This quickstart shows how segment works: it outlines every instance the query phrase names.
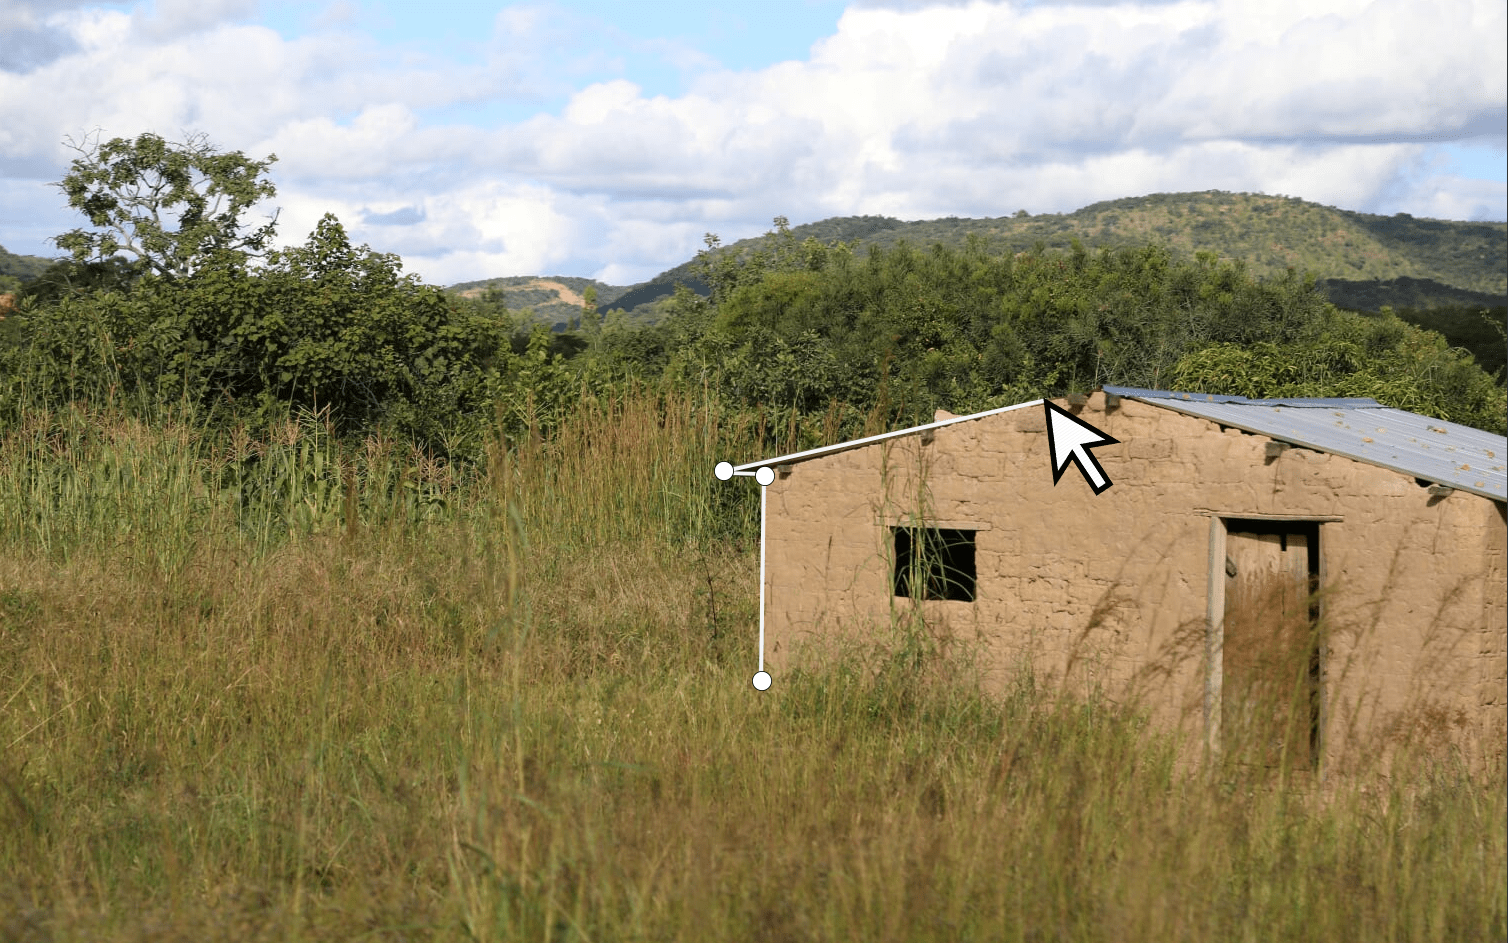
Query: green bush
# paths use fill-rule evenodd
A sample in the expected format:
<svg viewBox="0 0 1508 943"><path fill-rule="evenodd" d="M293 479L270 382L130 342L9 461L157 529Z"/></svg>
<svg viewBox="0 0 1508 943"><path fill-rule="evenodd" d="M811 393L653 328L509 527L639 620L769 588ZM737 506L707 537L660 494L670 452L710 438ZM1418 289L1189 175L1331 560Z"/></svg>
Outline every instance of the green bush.
<svg viewBox="0 0 1508 943"><path fill-rule="evenodd" d="M22 349L13 354L19 373L45 397L125 398L159 403L182 401L265 417L303 408L323 417L341 434L383 427L441 447L472 437L499 387L496 376L510 364L509 325L473 312L412 276L400 277L397 257L352 247L340 223L328 214L303 246L269 254L265 267L252 271L233 255L214 256L188 277L173 282L149 275L133 286L64 296L53 306L32 311L25 319Z"/></svg>
<svg viewBox="0 0 1508 943"><path fill-rule="evenodd" d="M1287 343L1264 341L1245 346L1227 343L1213 344L1183 356L1170 376L1174 388L1261 398L1299 396L1370 397L1385 405L1503 434L1508 431L1508 395L1472 359L1434 332L1420 330L1393 316L1374 318L1336 311L1311 336Z"/></svg>

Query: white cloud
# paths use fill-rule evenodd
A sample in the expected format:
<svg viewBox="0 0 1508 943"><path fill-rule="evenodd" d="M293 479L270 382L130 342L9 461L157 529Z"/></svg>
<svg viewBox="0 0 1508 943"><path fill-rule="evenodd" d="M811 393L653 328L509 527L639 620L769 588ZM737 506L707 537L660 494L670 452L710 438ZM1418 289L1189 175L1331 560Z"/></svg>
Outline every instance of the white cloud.
<svg viewBox="0 0 1508 943"><path fill-rule="evenodd" d="M636 106L640 96L640 87L623 79L590 86L572 98L563 113L564 120L580 125L592 125L603 124L610 118Z"/></svg>
<svg viewBox="0 0 1508 943"><path fill-rule="evenodd" d="M410 269L444 283L505 274L596 274L633 282L687 259L709 229L731 239L762 232L777 213L797 221L878 212L908 218L1065 211L1102 199L1161 191L1220 189L1280 193L1371 212L1501 219L1508 214L1508 186L1462 178L1422 160L1429 141L1470 141L1502 147L1508 103L1507 16L1500 0L1420 4L1398 0L1273 3L1213 2L869 5L851 7L807 59L744 72L708 70L705 58L669 43L665 54L700 76L677 98L651 94L562 42L581 30L580 18L540 6L503 8L471 63L382 46L347 28L290 40L242 20L248 2L161 0L150 14L31 5L16 29L52 30L58 52L48 61L0 72L0 240L19 230L15 208L34 206L39 166L60 178L69 155L58 140L98 127L113 135L204 129L218 145L259 158L276 151L282 240L300 242L325 210L336 211L358 241L403 254ZM436 124L425 115L456 103L525 102L571 90L559 112L493 127ZM330 23L350 23L351 10L332 7ZM62 209L51 233L77 224Z"/></svg>
<svg viewBox="0 0 1508 943"><path fill-rule="evenodd" d="M258 0L155 0L150 6L138 8L133 15L133 26L145 36L154 39L163 40L189 36L225 22L241 20L256 13Z"/></svg>
<svg viewBox="0 0 1508 943"><path fill-rule="evenodd" d="M1508 51L1501 39L1508 27L1504 4L1458 2L1421 5L1402 0L1378 0L1349 13L1298 13L1280 20L1248 14L1259 7L1231 5L1235 17L1224 24L1222 41L1210 56L1193 63L1169 100L1154 112L1167 126L1187 129L1187 136L1379 138L1448 133L1465 127L1484 111L1502 111L1508 94Z"/></svg>
<svg viewBox="0 0 1508 943"><path fill-rule="evenodd" d="M1409 207L1415 216L1443 219L1502 219L1505 200L1505 186L1500 183L1462 178L1454 175L1429 178L1409 186L1397 205Z"/></svg>
<svg viewBox="0 0 1508 943"><path fill-rule="evenodd" d="M95 0L9 0L4 6L0 6L0 31L21 28L34 28L42 24L53 15L87 6L102 6ZM128 0L106 0L106 3L124 4Z"/></svg>

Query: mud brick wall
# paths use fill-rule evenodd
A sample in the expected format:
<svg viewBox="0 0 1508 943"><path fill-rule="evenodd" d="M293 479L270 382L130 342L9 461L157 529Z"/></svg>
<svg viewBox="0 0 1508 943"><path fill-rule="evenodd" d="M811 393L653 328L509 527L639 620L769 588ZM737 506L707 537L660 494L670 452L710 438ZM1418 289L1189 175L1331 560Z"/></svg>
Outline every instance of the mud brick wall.
<svg viewBox="0 0 1508 943"><path fill-rule="evenodd" d="M777 676L805 644L889 631L893 608L920 605L932 631L978 647L996 685L1027 660L1038 674L1082 690L1098 685L1118 697L1134 696L1159 721L1202 736L1210 722L1211 644L1220 636L1210 597L1225 558L1211 551L1229 520L1281 518L1318 522L1325 627L1325 755L1332 763L1358 744L1411 735L1450 737L1477 744L1506 721L1505 522L1501 503L1463 492L1433 497L1411 477L1336 455L1295 447L1269 459L1267 438L1129 399L1111 408L1098 392L1072 411L1120 442L1093 450L1114 485L1097 497L1075 467L1053 485L1043 409L1030 407L934 429L930 444L919 434L799 461L767 489L767 661ZM972 602L899 600L891 595L890 528L920 515L932 526L976 531L977 598Z"/></svg>

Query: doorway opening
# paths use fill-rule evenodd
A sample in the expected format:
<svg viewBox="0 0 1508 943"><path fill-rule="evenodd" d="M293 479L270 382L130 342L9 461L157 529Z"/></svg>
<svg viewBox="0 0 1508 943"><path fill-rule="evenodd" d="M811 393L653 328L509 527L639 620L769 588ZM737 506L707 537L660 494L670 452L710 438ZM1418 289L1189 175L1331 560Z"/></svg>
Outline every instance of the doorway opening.
<svg viewBox="0 0 1508 943"><path fill-rule="evenodd" d="M1320 632L1319 590L1321 574L1320 525L1317 521L1224 519L1223 602L1219 646L1219 739L1221 751L1256 766L1318 771L1323 737L1325 644Z"/></svg>

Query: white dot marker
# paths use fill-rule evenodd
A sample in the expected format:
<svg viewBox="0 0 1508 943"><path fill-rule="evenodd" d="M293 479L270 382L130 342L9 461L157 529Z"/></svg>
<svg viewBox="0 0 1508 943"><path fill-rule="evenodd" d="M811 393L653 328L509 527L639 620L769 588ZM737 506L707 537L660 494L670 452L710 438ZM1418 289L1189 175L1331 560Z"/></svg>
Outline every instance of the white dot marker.
<svg viewBox="0 0 1508 943"><path fill-rule="evenodd" d="M772 681L771 675L767 671L760 670L753 676L752 683L755 689L760 691L764 691L770 688Z"/></svg>
<svg viewBox="0 0 1508 943"><path fill-rule="evenodd" d="M715 475L718 480L727 481L731 479L734 475L734 468L730 462L722 461L715 466Z"/></svg>
<svg viewBox="0 0 1508 943"><path fill-rule="evenodd" d="M756 472L755 477L757 482L762 486L769 486L775 479L775 474L774 470L767 466L761 466Z"/></svg>

